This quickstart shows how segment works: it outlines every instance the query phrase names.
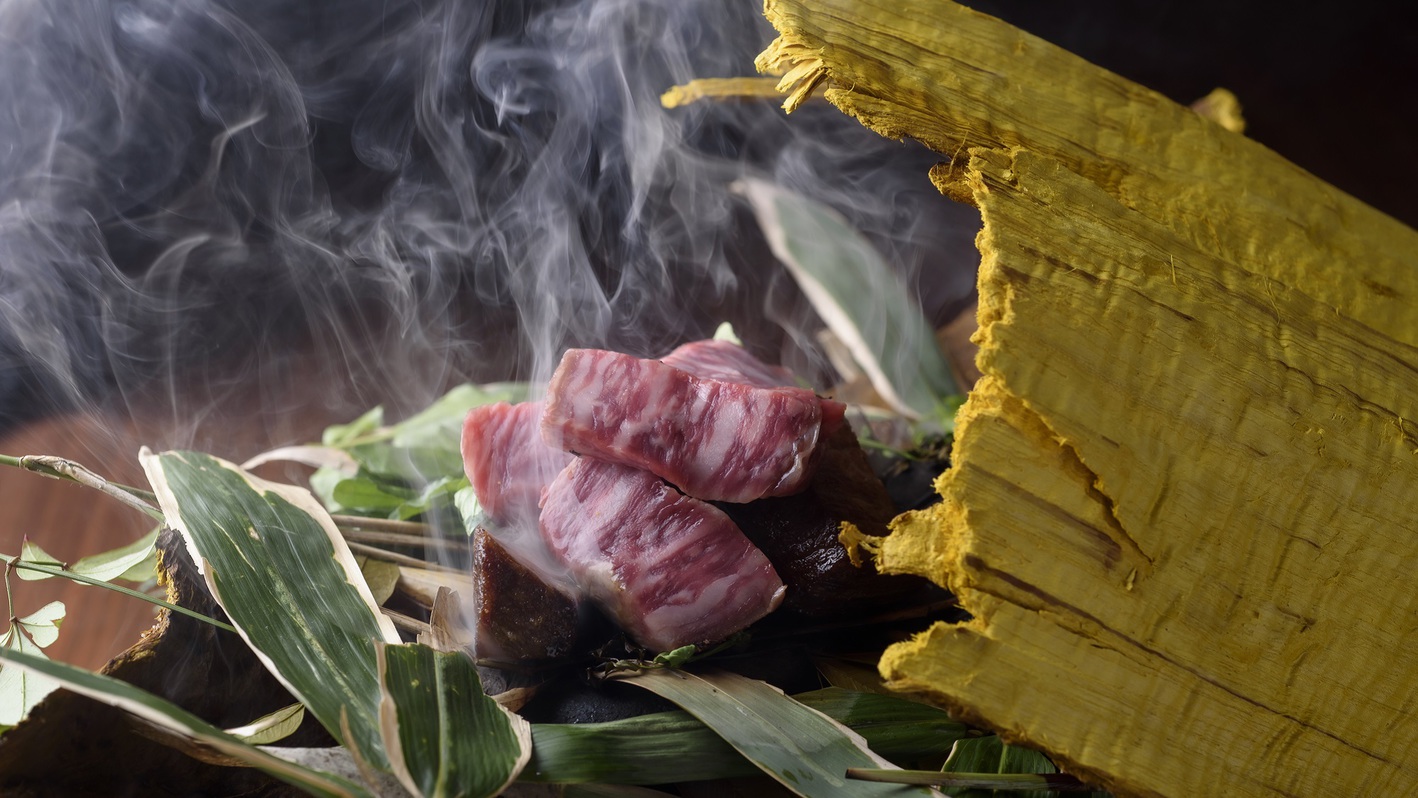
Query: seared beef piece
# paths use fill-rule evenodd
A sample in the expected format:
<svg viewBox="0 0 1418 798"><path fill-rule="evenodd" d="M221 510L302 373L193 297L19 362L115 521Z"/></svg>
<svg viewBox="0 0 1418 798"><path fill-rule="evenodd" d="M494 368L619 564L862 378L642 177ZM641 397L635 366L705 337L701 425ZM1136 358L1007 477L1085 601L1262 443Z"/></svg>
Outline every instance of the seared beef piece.
<svg viewBox="0 0 1418 798"><path fill-rule="evenodd" d="M491 518L501 523L532 524L536 520L541 492L571 460L570 454L543 443L539 427L542 405L536 401L513 405L503 402L472 409L466 418L462 432L461 449L466 473L481 505Z"/></svg>
<svg viewBox="0 0 1418 798"><path fill-rule="evenodd" d="M535 572L518 562L492 534L480 527L472 536L474 563L473 569L474 601L477 617L474 645L478 657L509 662L555 659L571 653L578 636L580 614L575 600L537 576Z"/></svg>
<svg viewBox="0 0 1418 798"><path fill-rule="evenodd" d="M886 535L887 524L895 515L891 498L876 475L850 427L844 423L826 442L817 474L809 490L796 496L767 499L743 505L718 504L773 564L788 589L783 609L813 617L868 613L915 597L927 584L915 577L879 575L871 564L854 567L838 537L842 520L850 521L868 535Z"/></svg>
<svg viewBox="0 0 1418 798"><path fill-rule="evenodd" d="M687 372L697 377L738 383L762 388L793 387L799 385L791 372L784 368L763 363L741 346L727 341L709 339L690 342L682 345L661 359L661 362Z"/></svg>
<svg viewBox="0 0 1418 798"><path fill-rule="evenodd" d="M776 608L783 599L784 587L766 556L755 548L725 514L708 504L680 494L647 472L582 456L559 475L545 493L540 526L549 549L569 568L578 585L639 644L654 650L669 650L683 645L723 640Z"/></svg>
<svg viewBox="0 0 1418 798"><path fill-rule="evenodd" d="M867 534L877 536L886 535L888 523L897 515L892 498L873 468L871 462L850 426L844 423L830 435L822 446L821 460L810 490L811 495L835 518L851 522Z"/></svg>
<svg viewBox="0 0 1418 798"><path fill-rule="evenodd" d="M913 596L921 582L916 578L879 575L869 563L858 568L849 561L846 550L838 540L840 522L811 492L794 496L766 499L746 504L717 504L772 564L788 589L782 609L808 616L821 617L870 612Z"/></svg>
<svg viewBox="0 0 1418 798"><path fill-rule="evenodd" d="M745 502L769 496L789 495L804 489L812 476L819 442L841 424L844 406L821 400L810 391L799 388L757 388L735 383L701 379L662 363L607 351L572 349L565 354L550 383L542 423L543 439L573 452L650 471L691 496L706 500Z"/></svg>

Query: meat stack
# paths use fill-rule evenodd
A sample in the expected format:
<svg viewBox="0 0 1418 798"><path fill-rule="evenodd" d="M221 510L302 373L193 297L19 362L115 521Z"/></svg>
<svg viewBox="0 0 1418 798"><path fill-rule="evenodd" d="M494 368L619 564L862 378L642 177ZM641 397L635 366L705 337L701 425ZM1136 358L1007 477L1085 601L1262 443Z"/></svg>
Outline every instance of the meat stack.
<svg viewBox="0 0 1418 798"><path fill-rule="evenodd" d="M685 345L658 362L607 351L576 349L567 351L550 382L544 404L495 405L474 410L465 424L462 446L467 474L487 513L499 527L529 529L534 516L539 541L567 574L577 593L595 603L637 643L657 651L724 639L776 609L786 590L771 562L713 502L743 503L800 493L809 485L824 442L842 424L844 407L795 385L788 372L763 364L736 345L714 340Z"/></svg>

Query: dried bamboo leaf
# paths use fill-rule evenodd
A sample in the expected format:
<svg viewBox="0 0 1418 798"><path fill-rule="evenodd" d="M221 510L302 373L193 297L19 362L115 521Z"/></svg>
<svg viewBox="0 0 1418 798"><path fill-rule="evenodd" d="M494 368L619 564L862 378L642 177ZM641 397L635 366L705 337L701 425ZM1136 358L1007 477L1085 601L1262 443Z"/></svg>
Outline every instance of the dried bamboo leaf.
<svg viewBox="0 0 1418 798"><path fill-rule="evenodd" d="M737 182L736 189L748 199L775 255L788 269L821 318L846 347L879 394L892 409L912 419L939 420L940 406L947 396L960 393L920 309L920 305L868 240L852 228L846 219L827 206L761 180L747 179Z"/></svg>
<svg viewBox="0 0 1418 798"><path fill-rule="evenodd" d="M378 725L379 684L375 664L374 643L400 641L393 624L381 614L350 551L329 516L306 490L263 481L209 455L189 452L152 453L145 450L139 457L171 526L180 531L211 592L264 665L336 736L377 767L387 767ZM341 733L342 714L353 737Z"/></svg>
<svg viewBox="0 0 1418 798"><path fill-rule="evenodd" d="M296 731L305 717L304 705L296 703L272 712L245 725L224 730L229 734L251 745L266 745L288 737Z"/></svg>

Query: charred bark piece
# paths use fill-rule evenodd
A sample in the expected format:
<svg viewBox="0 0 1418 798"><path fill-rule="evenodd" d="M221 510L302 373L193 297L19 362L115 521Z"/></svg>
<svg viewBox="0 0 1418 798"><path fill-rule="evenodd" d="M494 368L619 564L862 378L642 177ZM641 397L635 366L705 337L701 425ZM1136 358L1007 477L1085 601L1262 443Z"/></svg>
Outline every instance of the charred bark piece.
<svg viewBox="0 0 1418 798"><path fill-rule="evenodd" d="M550 660L566 656L576 649L581 616L577 601L543 580L531 569L518 562L489 531L479 528L473 535L474 569L474 603L477 615L476 621L475 648L480 658L511 662Z"/></svg>

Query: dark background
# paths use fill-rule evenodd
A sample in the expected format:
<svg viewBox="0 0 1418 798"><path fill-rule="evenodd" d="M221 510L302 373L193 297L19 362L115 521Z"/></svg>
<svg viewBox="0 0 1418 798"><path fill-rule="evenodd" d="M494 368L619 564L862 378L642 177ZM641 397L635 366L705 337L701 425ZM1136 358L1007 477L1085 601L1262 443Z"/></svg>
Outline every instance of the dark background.
<svg viewBox="0 0 1418 798"><path fill-rule="evenodd" d="M1328 182L1414 227L1418 221L1418 84L1418 30L1401 10L1405 4L1373 0L1333 3L1220 2L1126 2L1122 0L1067 0L1063 2L1030 2L1026 0L967 0L964 4L1004 19L1185 105L1220 86L1238 94L1247 122L1246 134Z"/></svg>

